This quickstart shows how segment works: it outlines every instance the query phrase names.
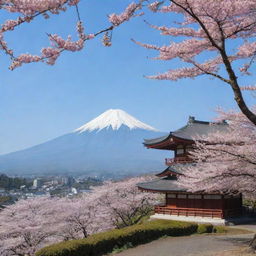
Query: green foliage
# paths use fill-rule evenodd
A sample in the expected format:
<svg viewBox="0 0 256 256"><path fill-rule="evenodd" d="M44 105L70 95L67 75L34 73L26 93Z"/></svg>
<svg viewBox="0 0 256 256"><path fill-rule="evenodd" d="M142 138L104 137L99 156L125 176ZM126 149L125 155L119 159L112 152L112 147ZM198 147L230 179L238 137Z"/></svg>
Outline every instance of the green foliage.
<svg viewBox="0 0 256 256"><path fill-rule="evenodd" d="M213 231L213 225L211 224L199 224L197 229L197 233L201 234L204 233L212 233Z"/></svg>
<svg viewBox="0 0 256 256"><path fill-rule="evenodd" d="M256 200L243 199L243 205L249 207L253 207L251 208L256 209Z"/></svg>
<svg viewBox="0 0 256 256"><path fill-rule="evenodd" d="M121 252L128 249L133 247L134 246L130 243L125 244L123 247L120 248L118 247L117 246L113 248L112 254L120 253Z"/></svg>
<svg viewBox="0 0 256 256"><path fill-rule="evenodd" d="M53 190L50 191L50 195L53 196L63 197L67 195L69 192L67 189L68 188L63 187L61 188L57 188Z"/></svg>
<svg viewBox="0 0 256 256"><path fill-rule="evenodd" d="M10 196L0 196L0 212L2 208L3 209L5 204L8 204L16 202L15 201L15 199Z"/></svg>
<svg viewBox="0 0 256 256"><path fill-rule="evenodd" d="M31 186L32 184L32 182L27 180L27 179L15 177L15 178L8 177L8 176L4 174L0 174L0 188L3 188L7 190L15 189L19 189L21 185Z"/></svg>
<svg viewBox="0 0 256 256"><path fill-rule="evenodd" d="M9 196L0 196L0 205L7 202L12 200L13 199Z"/></svg>
<svg viewBox="0 0 256 256"><path fill-rule="evenodd" d="M114 248L123 248L128 245L130 246L134 246L148 242L166 235L171 236L176 236L189 235L197 232L197 224L191 223L173 221L163 220L155 220L143 224L139 224L121 229L117 229L92 235L85 239L76 240L72 240L51 245L44 248L40 250L36 253L36 256L73 256L77 255L82 256L96 256L103 255L107 253L112 252Z"/></svg>
<svg viewBox="0 0 256 256"><path fill-rule="evenodd" d="M85 189L89 190L91 186L98 186L103 184L103 182L101 180L89 177L86 180L78 182L79 183L75 183L71 186L76 188L79 189Z"/></svg>
<svg viewBox="0 0 256 256"><path fill-rule="evenodd" d="M119 229L123 228L137 224L142 224L146 222L148 222L148 220L152 214L153 208L152 206L147 206L139 208L138 208L134 214L132 215L134 216L128 215L130 216L123 216L122 221L118 222L115 223L115 227Z"/></svg>
<svg viewBox="0 0 256 256"><path fill-rule="evenodd" d="M223 226L214 226L213 231L215 233L227 233L228 231L227 227Z"/></svg>

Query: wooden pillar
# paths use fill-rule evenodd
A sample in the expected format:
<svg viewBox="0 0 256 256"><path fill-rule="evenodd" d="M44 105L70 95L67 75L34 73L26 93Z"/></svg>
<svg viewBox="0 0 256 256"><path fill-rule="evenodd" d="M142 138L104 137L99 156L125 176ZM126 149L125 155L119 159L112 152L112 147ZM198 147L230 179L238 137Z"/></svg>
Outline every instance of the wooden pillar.
<svg viewBox="0 0 256 256"><path fill-rule="evenodd" d="M221 195L221 209L222 213L221 214L221 218L225 218L226 217L225 214L225 199L224 195Z"/></svg>
<svg viewBox="0 0 256 256"><path fill-rule="evenodd" d="M243 213L243 200L242 193L240 193L240 215L244 214Z"/></svg>

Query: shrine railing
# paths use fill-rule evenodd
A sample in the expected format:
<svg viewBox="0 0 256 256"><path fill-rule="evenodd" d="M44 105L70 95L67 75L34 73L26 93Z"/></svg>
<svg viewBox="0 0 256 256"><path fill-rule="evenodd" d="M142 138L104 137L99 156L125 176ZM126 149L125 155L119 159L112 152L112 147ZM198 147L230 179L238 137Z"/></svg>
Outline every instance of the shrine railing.
<svg viewBox="0 0 256 256"><path fill-rule="evenodd" d="M160 206L155 206L155 213L162 214L174 215L181 216L203 217L218 218L223 218L223 212L222 210L214 209L204 209L178 208L171 208Z"/></svg>
<svg viewBox="0 0 256 256"><path fill-rule="evenodd" d="M165 164L168 166L170 166L174 164L181 163L181 164L188 163L192 163L193 161L192 159L187 156L179 156L181 157L167 158L165 160Z"/></svg>

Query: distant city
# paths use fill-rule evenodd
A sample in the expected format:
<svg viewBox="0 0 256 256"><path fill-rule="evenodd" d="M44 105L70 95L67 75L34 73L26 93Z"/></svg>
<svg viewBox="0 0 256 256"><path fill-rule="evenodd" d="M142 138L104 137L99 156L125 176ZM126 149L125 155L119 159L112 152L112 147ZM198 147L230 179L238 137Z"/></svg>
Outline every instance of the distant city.
<svg viewBox="0 0 256 256"><path fill-rule="evenodd" d="M52 197L56 196L61 197L71 197L78 196L83 193L90 191L90 187L100 185L102 184L103 180L107 179L107 177L89 177L81 176L77 177L69 176L55 176L33 177L28 177L24 178L18 177L9 177L4 174L0 174L0 209L6 206L14 203L18 200L22 199L26 199L38 197Z"/></svg>

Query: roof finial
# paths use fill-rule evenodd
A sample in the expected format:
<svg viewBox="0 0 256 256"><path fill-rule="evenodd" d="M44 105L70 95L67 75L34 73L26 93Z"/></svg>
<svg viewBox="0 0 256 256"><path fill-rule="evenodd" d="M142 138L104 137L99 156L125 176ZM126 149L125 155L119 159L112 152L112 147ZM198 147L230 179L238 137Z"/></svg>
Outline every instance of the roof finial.
<svg viewBox="0 0 256 256"><path fill-rule="evenodd" d="M188 124L189 123L194 123L195 119L195 117L193 116L189 116Z"/></svg>

